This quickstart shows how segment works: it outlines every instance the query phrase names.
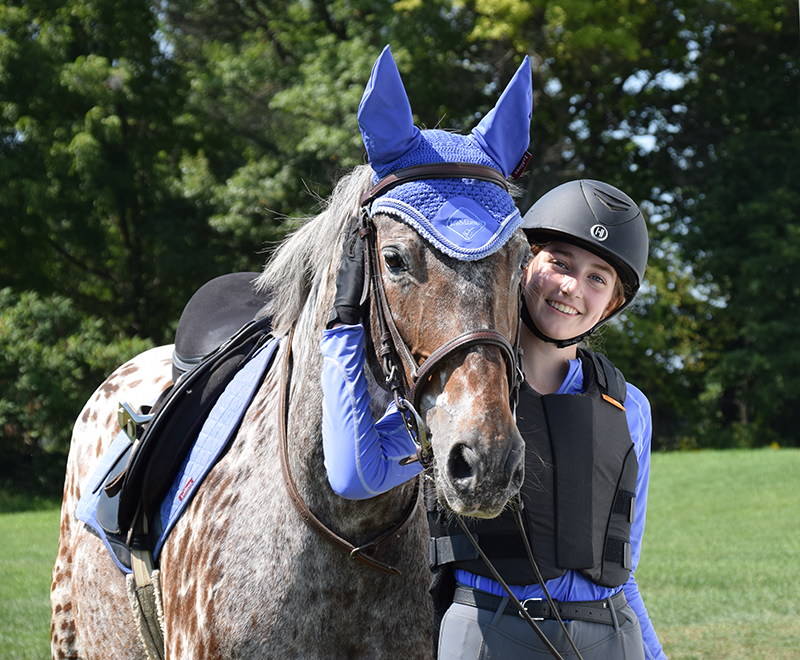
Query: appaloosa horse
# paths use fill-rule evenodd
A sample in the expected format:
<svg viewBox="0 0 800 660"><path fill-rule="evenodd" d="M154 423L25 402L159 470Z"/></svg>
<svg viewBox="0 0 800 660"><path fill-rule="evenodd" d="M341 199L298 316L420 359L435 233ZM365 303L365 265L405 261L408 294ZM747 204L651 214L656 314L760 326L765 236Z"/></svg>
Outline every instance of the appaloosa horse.
<svg viewBox="0 0 800 660"><path fill-rule="evenodd" d="M372 570L331 546L300 519L281 477L279 430L283 370L275 366L267 373L228 449L213 468L164 545L160 559L166 658L174 659L235 658L429 658L432 651L428 529L423 507L418 507L404 531L378 551L375 558L402 571L401 577ZM274 335L282 337L275 364L283 364L291 342L292 368L287 397L289 464L298 492L310 510L336 534L356 545L373 539L401 519L419 493L413 480L371 500L351 501L335 495L326 480L321 438L320 337L332 305L343 240L350 218L360 213L362 195L372 187L373 168L361 166L340 181L323 212L303 225L277 250L259 281L269 293ZM98 538L74 517L75 506L94 466L117 432L117 402L147 403L171 382L171 346L150 350L118 368L88 401L75 426L66 475L58 555L53 573L51 638L53 658L120 659L146 658L129 606L125 579ZM409 225L381 212L373 216L380 279L398 331L416 361L421 362L439 347L468 330L492 329L513 344L518 327L520 279L530 251L519 229L488 257L465 261L442 254ZM420 411L431 437L434 460L429 470L444 504L460 514L496 516L521 483L522 442L509 404L509 379L506 355L494 345L478 343L447 355L420 385ZM391 399L377 368L367 369L374 412L379 417ZM378 345L377 328L370 322L374 345ZM378 363L373 349L368 359L373 368Z"/></svg>

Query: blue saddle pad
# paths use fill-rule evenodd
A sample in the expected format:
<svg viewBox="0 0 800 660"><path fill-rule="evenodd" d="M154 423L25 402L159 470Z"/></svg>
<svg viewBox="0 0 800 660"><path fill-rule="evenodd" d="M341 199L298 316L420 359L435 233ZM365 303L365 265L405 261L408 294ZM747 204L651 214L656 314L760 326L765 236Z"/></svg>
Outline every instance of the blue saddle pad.
<svg viewBox="0 0 800 660"><path fill-rule="evenodd" d="M237 429L276 350L280 340L272 337L236 374L220 396L211 411L163 501L155 520L151 523L156 541L153 554L156 561L170 532L206 476ZM109 537L98 521L97 510L104 485L115 472L115 468L131 446L128 436L121 431L103 455L84 488L75 513L76 517L90 527L103 541L116 565L125 573L131 572L123 540Z"/></svg>

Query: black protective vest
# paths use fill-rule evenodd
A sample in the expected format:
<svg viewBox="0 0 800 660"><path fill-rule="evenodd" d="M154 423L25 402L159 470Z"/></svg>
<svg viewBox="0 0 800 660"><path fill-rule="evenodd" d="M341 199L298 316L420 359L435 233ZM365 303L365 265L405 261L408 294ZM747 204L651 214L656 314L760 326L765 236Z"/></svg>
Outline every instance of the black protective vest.
<svg viewBox="0 0 800 660"><path fill-rule="evenodd" d="M525 479L522 489L523 523L538 566L545 580L561 576L569 569L576 570L598 585L613 587L626 583L631 569L630 532L635 513L635 493L638 465L623 406L626 396L626 385L622 374L604 356L579 348L578 356L582 360L585 393L576 395L540 395L525 384L521 390L516 422L526 445ZM482 549L507 583L519 585L537 582L512 512L504 511L499 517L487 520L474 520L471 527ZM449 564L491 579L492 574L452 517L431 497L427 497L431 537L431 566Z"/></svg>

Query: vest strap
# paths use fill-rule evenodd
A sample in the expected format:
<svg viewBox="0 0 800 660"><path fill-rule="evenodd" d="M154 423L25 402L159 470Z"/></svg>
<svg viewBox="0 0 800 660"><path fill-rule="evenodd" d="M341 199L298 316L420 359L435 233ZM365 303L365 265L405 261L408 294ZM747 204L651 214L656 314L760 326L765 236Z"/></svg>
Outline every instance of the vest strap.
<svg viewBox="0 0 800 660"><path fill-rule="evenodd" d="M632 551L631 544L623 539L612 537L607 539L604 557L605 561L620 565L626 570L632 570Z"/></svg>
<svg viewBox="0 0 800 660"><path fill-rule="evenodd" d="M450 563L462 561L472 561L478 559L479 555L477 551L467 537L462 533L457 535L447 536L430 539L430 564L431 568ZM477 535L475 535L476 540L480 542ZM483 548L485 544L481 546Z"/></svg>

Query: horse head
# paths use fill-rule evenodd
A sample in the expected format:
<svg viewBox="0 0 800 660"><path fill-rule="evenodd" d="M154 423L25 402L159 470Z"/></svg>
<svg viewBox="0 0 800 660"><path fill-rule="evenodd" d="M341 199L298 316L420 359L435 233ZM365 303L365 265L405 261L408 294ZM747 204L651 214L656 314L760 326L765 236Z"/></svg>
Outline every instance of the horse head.
<svg viewBox="0 0 800 660"><path fill-rule="evenodd" d="M396 370L406 389L394 385L395 398L409 421L409 431L421 445L420 460L432 460L439 502L457 513L479 517L495 517L523 483L524 446L512 410L519 372L517 362L521 275L531 252L519 228L521 220L505 181L520 163L527 147L532 104L530 69L526 59L496 105L468 136L437 130L416 129L399 73L387 47L376 62L359 109L359 124L373 172L373 187L362 199L364 234L374 233L370 257L374 283L370 319L373 342L383 358L384 378L391 384Z"/></svg>

